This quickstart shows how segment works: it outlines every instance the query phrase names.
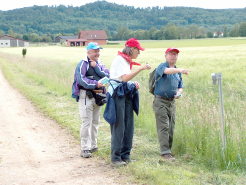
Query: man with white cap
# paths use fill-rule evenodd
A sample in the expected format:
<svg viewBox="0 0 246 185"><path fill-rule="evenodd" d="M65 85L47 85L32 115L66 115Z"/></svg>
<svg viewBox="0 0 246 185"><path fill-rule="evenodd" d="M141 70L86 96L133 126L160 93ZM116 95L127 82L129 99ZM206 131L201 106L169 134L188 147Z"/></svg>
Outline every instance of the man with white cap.
<svg viewBox="0 0 246 185"><path fill-rule="evenodd" d="M175 103L175 99L180 98L182 94L183 88L182 74L187 74L190 72L186 69L178 68L177 69L176 64L178 58L179 50L175 48L168 48L165 53L166 62L161 63L157 68L155 73L155 77L156 81L154 93L155 96L153 104L153 108L155 113L157 130L160 147L160 152L162 157L167 160L176 160L172 154L171 150L173 141L173 137L175 122L175 114L176 110Z"/></svg>
<svg viewBox="0 0 246 185"><path fill-rule="evenodd" d="M97 137L99 122L100 109L100 105L97 100L98 94L105 94L106 92L105 88L103 84L98 81L105 77L109 77L109 70L105 68L103 64L99 60L100 53L100 49L102 49L98 44L94 42L90 42L87 46L87 58L79 62L75 70L74 78L74 82L72 88L72 97L76 99L79 104L79 111L81 120L82 120L80 132L81 142L81 157L88 158L92 156L92 153L98 150L97 141Z"/></svg>

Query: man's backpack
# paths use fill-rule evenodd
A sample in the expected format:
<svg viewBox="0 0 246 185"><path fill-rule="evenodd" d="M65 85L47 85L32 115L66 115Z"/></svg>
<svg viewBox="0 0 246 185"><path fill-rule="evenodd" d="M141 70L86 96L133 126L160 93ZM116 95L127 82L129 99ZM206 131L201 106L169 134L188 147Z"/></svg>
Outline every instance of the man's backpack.
<svg viewBox="0 0 246 185"><path fill-rule="evenodd" d="M155 79L155 76L156 68L150 73L149 74L149 92L154 95L155 85L156 85L156 81L160 79L161 77L157 79Z"/></svg>

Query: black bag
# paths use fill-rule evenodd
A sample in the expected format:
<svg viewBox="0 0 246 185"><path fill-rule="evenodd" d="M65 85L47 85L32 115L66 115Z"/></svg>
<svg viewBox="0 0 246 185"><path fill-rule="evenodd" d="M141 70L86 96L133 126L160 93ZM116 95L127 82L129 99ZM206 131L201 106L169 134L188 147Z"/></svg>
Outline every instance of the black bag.
<svg viewBox="0 0 246 185"><path fill-rule="evenodd" d="M95 103L99 106L101 106L105 104L106 102L107 104L107 99L106 94L100 93L93 93L95 99Z"/></svg>
<svg viewBox="0 0 246 185"><path fill-rule="evenodd" d="M106 94L100 93L95 93L91 90L86 90L86 95L87 95L89 99L93 98L95 99L95 103L99 106L101 106L105 104L106 102L107 104L107 101Z"/></svg>
<svg viewBox="0 0 246 185"><path fill-rule="evenodd" d="M86 90L86 94L88 97L90 99L94 97L93 92L90 90Z"/></svg>

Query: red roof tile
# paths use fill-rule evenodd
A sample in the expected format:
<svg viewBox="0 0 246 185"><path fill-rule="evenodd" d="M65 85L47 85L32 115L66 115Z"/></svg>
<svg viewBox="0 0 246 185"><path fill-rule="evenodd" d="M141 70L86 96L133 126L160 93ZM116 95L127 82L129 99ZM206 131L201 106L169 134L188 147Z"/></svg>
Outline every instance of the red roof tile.
<svg viewBox="0 0 246 185"><path fill-rule="evenodd" d="M80 31L79 36L78 35L79 39L95 40L107 40L107 35L105 31L103 30L86 30L84 31Z"/></svg>

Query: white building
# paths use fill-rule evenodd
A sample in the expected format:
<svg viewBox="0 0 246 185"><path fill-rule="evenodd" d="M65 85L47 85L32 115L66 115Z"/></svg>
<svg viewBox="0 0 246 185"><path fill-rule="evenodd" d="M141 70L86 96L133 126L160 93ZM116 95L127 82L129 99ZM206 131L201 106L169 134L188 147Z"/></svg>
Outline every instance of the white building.
<svg viewBox="0 0 246 185"><path fill-rule="evenodd" d="M29 46L29 42L28 42L24 40L15 38L11 36L5 35L4 35L0 37L0 47L27 47Z"/></svg>

